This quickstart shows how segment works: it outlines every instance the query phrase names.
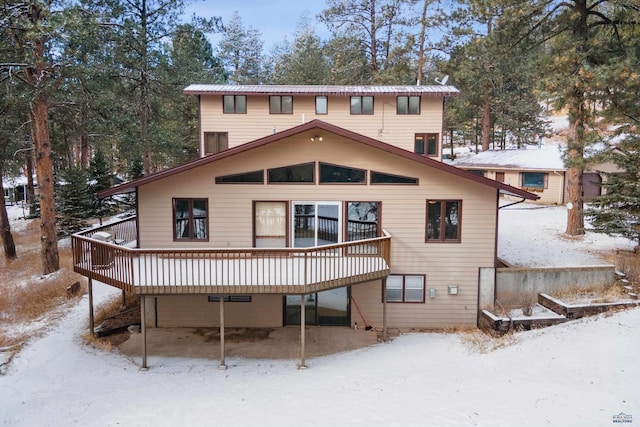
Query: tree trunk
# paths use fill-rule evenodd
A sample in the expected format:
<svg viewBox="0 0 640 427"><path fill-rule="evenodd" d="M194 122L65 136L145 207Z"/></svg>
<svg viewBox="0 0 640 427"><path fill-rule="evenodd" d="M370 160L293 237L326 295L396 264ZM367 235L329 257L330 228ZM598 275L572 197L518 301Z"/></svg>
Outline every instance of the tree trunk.
<svg viewBox="0 0 640 427"><path fill-rule="evenodd" d="M424 47L426 36L426 32L427 22L426 18L427 12L428 7L432 0L423 0L423 9L421 19L421 27L418 44L419 43L418 61L417 68L418 66L417 75L417 85L422 85L422 74L424 66L425 60L425 47Z"/></svg>
<svg viewBox="0 0 640 427"><path fill-rule="evenodd" d="M568 209L566 235L577 236L584 234L583 190L582 178L584 165L584 150L586 142L585 129L588 119L588 108L586 104L585 93L581 79L587 42L587 17L589 12L585 0L575 0L573 31L573 38L575 42L574 51L574 79L572 85L568 88L567 95L569 126L567 154L567 177Z"/></svg>
<svg viewBox="0 0 640 427"><path fill-rule="evenodd" d="M29 217L34 217L36 214L35 183L33 178L34 174L33 151L30 150L25 151L26 167L25 175L27 179L26 194L26 201L29 211ZM33 146L33 125L32 127L32 141L29 148L35 149Z"/></svg>
<svg viewBox="0 0 640 427"><path fill-rule="evenodd" d="M90 159L89 138L87 129L88 115L88 108L89 108L86 104L82 106L81 120L82 120L81 126L80 145L80 165L83 170L88 170L89 168Z"/></svg>
<svg viewBox="0 0 640 427"><path fill-rule="evenodd" d="M369 18L370 32L369 30L370 40L371 64L372 79L374 82L378 72L377 55L378 54L377 47L377 31L376 0L371 0L369 5L370 9L369 11L370 15Z"/></svg>
<svg viewBox="0 0 640 427"><path fill-rule="evenodd" d="M140 136L143 161L143 166L144 172L147 176L151 174L151 152L148 139L148 130L149 112L150 108L149 103L149 98L148 62L148 50L147 27L148 12L146 2L146 0L143 0L140 10L141 16L141 34L140 36L142 41L141 58L142 69L140 75L140 107Z"/></svg>
<svg viewBox="0 0 640 427"><path fill-rule="evenodd" d="M39 93L32 105L32 117L34 129L34 139L36 155L36 168L38 185L40 197L41 227L41 241L43 268L43 274L46 275L58 271L60 267L57 240L54 192L54 182L52 156L48 125L48 105L46 97L43 93Z"/></svg>
<svg viewBox="0 0 640 427"><path fill-rule="evenodd" d="M491 97L489 91L486 91L483 96L483 107L482 124L481 139L482 151L486 151L489 150L490 137L491 129Z"/></svg>
<svg viewBox="0 0 640 427"><path fill-rule="evenodd" d="M2 239L4 250L6 260L7 259L13 259L17 258L15 243L11 231L4 196L4 188L1 178L0 181L0 193L3 194L2 203L0 207L0 223L1 231L0 235ZM0 177L4 176L3 175L2 165L0 161Z"/></svg>
<svg viewBox="0 0 640 427"><path fill-rule="evenodd" d="M572 236L577 236L585 234L584 225L583 198L583 184L582 180L583 172L582 162L584 153L584 132L582 114L585 105L581 102L583 96L576 93L572 103L569 116L570 124L568 138L567 161L568 166L567 175L567 223L566 234Z"/></svg>

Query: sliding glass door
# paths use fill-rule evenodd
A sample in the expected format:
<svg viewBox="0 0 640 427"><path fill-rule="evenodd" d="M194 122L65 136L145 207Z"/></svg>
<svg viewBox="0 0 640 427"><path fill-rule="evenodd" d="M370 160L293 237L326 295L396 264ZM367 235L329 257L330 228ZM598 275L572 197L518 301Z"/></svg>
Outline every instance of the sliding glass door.
<svg viewBox="0 0 640 427"><path fill-rule="evenodd" d="M294 202L292 209L292 241L293 247L310 247L334 244L342 241L342 206L340 202ZM315 325L349 325L348 308L348 288L340 288L307 295L305 299L306 324ZM296 295L285 296L285 325L300 324L300 296Z"/></svg>
<svg viewBox="0 0 640 427"><path fill-rule="evenodd" d="M293 202L293 218L292 222L293 228L293 247L307 247L320 246L337 243L341 241L342 228L341 225L341 204L338 202Z"/></svg>

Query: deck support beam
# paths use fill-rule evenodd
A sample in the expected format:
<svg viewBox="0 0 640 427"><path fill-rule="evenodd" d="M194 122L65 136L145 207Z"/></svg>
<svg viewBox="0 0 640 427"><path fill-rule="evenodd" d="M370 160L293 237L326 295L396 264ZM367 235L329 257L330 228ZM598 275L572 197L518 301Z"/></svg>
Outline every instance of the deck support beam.
<svg viewBox="0 0 640 427"><path fill-rule="evenodd" d="M141 323L141 329L142 341L141 345L142 349L142 357L141 368L146 371L147 367L147 348L146 313L146 301L144 296L140 296Z"/></svg>
<svg viewBox="0 0 640 427"><path fill-rule="evenodd" d="M228 369L225 363L225 326L224 303L224 295L221 294L220 297L219 309L220 319L220 364L217 369L224 370Z"/></svg>
<svg viewBox="0 0 640 427"><path fill-rule="evenodd" d="M126 293L124 289L122 289L122 307L126 307Z"/></svg>
<svg viewBox="0 0 640 427"><path fill-rule="evenodd" d="M387 300L386 283L386 279L387 278L383 279L383 331L383 337L382 335L383 342L387 342L388 337L387 334Z"/></svg>
<svg viewBox="0 0 640 427"><path fill-rule="evenodd" d="M306 310L305 301L305 295L301 293L301 306L300 317L301 315L300 323L301 327L300 338L300 346L301 350L300 355L300 362L297 369L306 369L307 367L305 364L305 344L306 339L305 334Z"/></svg>
<svg viewBox="0 0 640 427"><path fill-rule="evenodd" d="M89 309L89 325L91 336L95 337L95 322L94 317L93 294L93 286L92 279L88 277L88 287Z"/></svg>

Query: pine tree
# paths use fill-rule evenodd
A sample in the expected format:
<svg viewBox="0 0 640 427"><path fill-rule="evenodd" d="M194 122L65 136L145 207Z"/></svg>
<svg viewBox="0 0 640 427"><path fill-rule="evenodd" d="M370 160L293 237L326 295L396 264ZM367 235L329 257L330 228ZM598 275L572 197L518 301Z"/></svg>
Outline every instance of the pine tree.
<svg viewBox="0 0 640 427"><path fill-rule="evenodd" d="M237 85L244 84L259 84L262 80L263 41L259 32L252 27L245 28L238 12L235 12L232 17L229 23L224 26L223 37L218 46L218 56L226 67L229 74L229 78L230 82Z"/></svg>
<svg viewBox="0 0 640 427"><path fill-rule="evenodd" d="M92 216L102 218L110 215L114 210L113 204L106 200L97 199L97 193L110 188L113 184L113 175L110 169L111 169L104 152L99 147L90 162L89 173L89 177L91 181L90 188L92 199Z"/></svg>
<svg viewBox="0 0 640 427"><path fill-rule="evenodd" d="M74 167L64 171L56 189L57 213L57 222L60 236L67 236L81 230L89 225L88 219L93 215L93 199L91 191L87 181L88 175L86 171L80 168Z"/></svg>
<svg viewBox="0 0 640 427"><path fill-rule="evenodd" d="M601 185L606 191L604 195L600 196L593 201L593 208L587 210L587 215L591 220L594 231L614 236L622 236L634 241L640 246L640 136L629 137L620 143L615 149L611 151L609 157L623 172L619 173L605 173L606 181Z"/></svg>

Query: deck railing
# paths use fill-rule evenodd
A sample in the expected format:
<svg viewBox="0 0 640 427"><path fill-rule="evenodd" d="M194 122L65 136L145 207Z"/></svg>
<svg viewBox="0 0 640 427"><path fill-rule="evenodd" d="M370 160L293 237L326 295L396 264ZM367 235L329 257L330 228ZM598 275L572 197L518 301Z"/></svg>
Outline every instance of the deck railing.
<svg viewBox="0 0 640 427"><path fill-rule="evenodd" d="M137 237L135 217L75 234L72 238L75 271L88 277L128 291L141 294L196 293L306 293L387 277L389 269L391 236L385 231L382 237L308 248L235 248L213 249L142 249L134 247ZM111 241L98 241L96 232L108 232L114 237Z"/></svg>

